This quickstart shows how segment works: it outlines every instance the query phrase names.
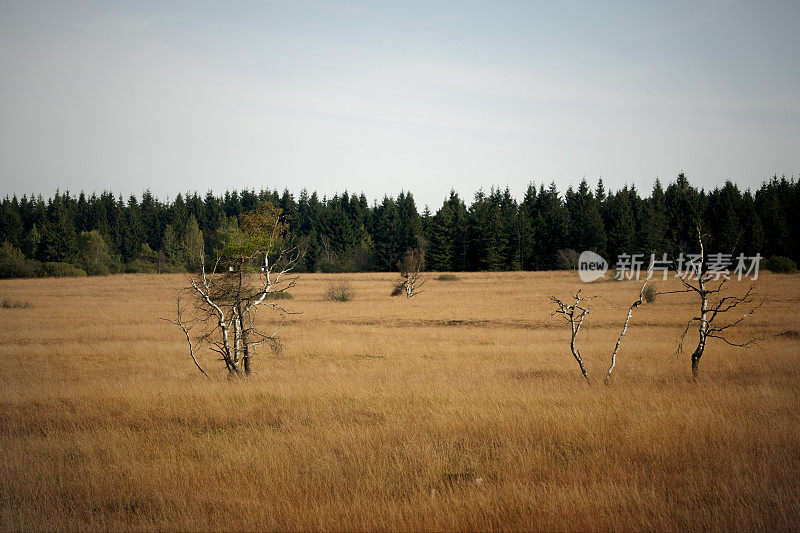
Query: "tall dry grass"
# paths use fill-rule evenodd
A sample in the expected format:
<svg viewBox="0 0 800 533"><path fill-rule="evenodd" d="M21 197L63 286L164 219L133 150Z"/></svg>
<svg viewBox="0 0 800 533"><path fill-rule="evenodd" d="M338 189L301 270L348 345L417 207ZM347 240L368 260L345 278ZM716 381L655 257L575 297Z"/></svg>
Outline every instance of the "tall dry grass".
<svg viewBox="0 0 800 533"><path fill-rule="evenodd" d="M800 416L798 412L800 276L763 275L757 284L769 303L740 329L741 338L762 336L761 349L740 350L713 342L701 360L702 382L691 383L688 357L674 357L676 337L694 310L687 295L662 296L637 310L621 349L612 387L586 387L567 346L569 332L559 319L550 317L549 295L565 297L579 287L599 296L578 339L590 371L599 382L628 307L638 293L637 282L581 284L574 274L539 273L459 274L460 283L430 282L415 299L390 298L392 274L302 275L287 306L302 313L286 321L280 358L265 353L255 364L256 376L246 381L227 381L219 363L207 354L200 359L216 380L208 382L193 366L179 330L156 319L173 313L175 292L186 276L127 275L102 278L0 281L1 296L33 304L30 308L0 310L0 528L7 530L105 529L436 530L795 530L800 516ZM345 305L324 300L325 287L342 279L350 283L356 298Z"/></svg>

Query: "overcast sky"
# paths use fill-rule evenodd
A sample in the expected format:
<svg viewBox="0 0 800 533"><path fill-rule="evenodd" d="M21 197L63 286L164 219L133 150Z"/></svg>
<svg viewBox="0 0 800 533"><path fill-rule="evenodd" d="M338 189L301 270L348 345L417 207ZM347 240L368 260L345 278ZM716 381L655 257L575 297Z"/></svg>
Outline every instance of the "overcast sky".
<svg viewBox="0 0 800 533"><path fill-rule="evenodd" d="M420 206L437 207L452 187L469 200L477 189L508 185L519 199L528 183L556 182L562 191L584 178L616 189L629 182L648 193L656 176L668 182L683 170L694 184L708 188L730 179L746 189L773 175L800 175L800 67L798 33L800 2L483 2L326 2L304 1L246 2L0 1L0 183L4 194L110 191L127 195L149 189L162 200L181 192L251 188L308 189L329 195L346 189L375 199L410 189Z"/></svg>

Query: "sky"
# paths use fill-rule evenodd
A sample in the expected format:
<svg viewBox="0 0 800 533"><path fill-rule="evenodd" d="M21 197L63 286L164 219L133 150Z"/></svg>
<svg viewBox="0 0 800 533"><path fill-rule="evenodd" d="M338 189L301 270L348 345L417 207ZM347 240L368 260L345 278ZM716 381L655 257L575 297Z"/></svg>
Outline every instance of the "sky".
<svg viewBox="0 0 800 533"><path fill-rule="evenodd" d="M366 194L370 202L411 190L419 206L438 207L452 188L469 201L479 188L507 187L520 199L528 185L555 182L561 191L585 178L593 187L600 177L608 190L631 184L647 194L657 177L666 183L683 171L693 184L709 189L730 180L751 189L773 175L800 176L800 60L796 59L800 2L667 1L657 2L341 1L131 1L0 1L0 191L3 195L109 191L126 196L149 189L163 201L185 191L260 189L314 190L328 196L345 191Z"/></svg>

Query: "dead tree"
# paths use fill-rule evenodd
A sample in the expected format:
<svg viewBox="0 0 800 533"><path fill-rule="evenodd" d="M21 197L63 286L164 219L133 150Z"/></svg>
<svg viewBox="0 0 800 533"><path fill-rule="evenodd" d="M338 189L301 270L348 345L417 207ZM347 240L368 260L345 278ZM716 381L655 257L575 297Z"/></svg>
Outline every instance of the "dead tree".
<svg viewBox="0 0 800 533"><path fill-rule="evenodd" d="M575 302L572 304L566 304L557 298L552 296L549 299L556 304L557 308L551 315L561 315L570 324L571 332L570 348L573 356L579 365L581 373L590 385L591 381L585 368L581 357L580 352L576 346L576 337L582 325L585 318L589 313L589 308L581 303L592 298L580 296L581 289L574 296Z"/></svg>
<svg viewBox="0 0 800 533"><path fill-rule="evenodd" d="M409 298L421 292L421 288L427 281L422 272L425 262L425 256L423 247L417 247L406 252L404 256L397 264L400 274L400 278L394 287L391 296L398 296L404 293Z"/></svg>
<svg viewBox="0 0 800 533"><path fill-rule="evenodd" d="M550 300L558 306L551 315L562 315L570 325L571 333L570 348L573 356L578 363L582 374L588 383L592 383L584 366L580 352L576 346L576 338L586 316L590 311L587 305L583 302L593 299L593 297L580 297L580 290L574 295L575 303L568 305L551 295ZM616 364L616 358L622 341L627 331L630 320L634 310L644 302L644 291L652 275L653 262L651 262L646 278L640 289L638 297L630 306L621 332L614 347L611 357L611 364L605 375L604 383L608 384Z"/></svg>
<svg viewBox="0 0 800 533"><path fill-rule="evenodd" d="M727 336L731 329L740 324L746 317L759 309L764 301L754 303L753 293L754 285L750 286L744 294L740 296L726 294L726 284L730 278L729 274L710 270L705 252L704 239L699 223L696 227L699 254L693 255L692 265L677 276L684 287L678 290L661 292L658 294L685 293L695 293L699 301L699 314L688 321L679 339L677 354L682 354L686 336L692 325L697 324L699 336L698 343L691 357L691 366L693 379L697 380L699 375L699 364L709 339L717 338L733 347L746 347L755 344L757 339L753 338L745 342L733 342ZM722 320L726 313L732 312L741 304L749 309L739 318L726 322Z"/></svg>
<svg viewBox="0 0 800 533"><path fill-rule="evenodd" d="M653 261L651 261L645 280L641 286L637 300L633 302L629 308L622 330L616 342L614 349L612 353L610 366L606 373L604 380L605 385L609 383L611 376L616 364L616 357L620 347L623 338L627 331L628 325L634 310L642 304L644 300L644 292L653 272Z"/></svg>
<svg viewBox="0 0 800 533"><path fill-rule="evenodd" d="M201 254L201 266L199 274L190 280L184 293L192 296L184 301L178 296L178 313L176 319L165 319L179 327L186 336L192 358L199 369L205 374L195 356L193 337L197 345L204 345L219 355L230 376L249 375L252 371L252 360L259 346L268 344L274 351L280 347L277 335L290 312L270 299L270 295L288 290L295 285L296 278L287 275L302 257L300 248L286 246L285 237L287 230L279 209L265 203L242 216L239 229L231 231L213 266L209 267ZM266 331L257 326L256 316L259 309L269 310L273 316L271 326Z"/></svg>

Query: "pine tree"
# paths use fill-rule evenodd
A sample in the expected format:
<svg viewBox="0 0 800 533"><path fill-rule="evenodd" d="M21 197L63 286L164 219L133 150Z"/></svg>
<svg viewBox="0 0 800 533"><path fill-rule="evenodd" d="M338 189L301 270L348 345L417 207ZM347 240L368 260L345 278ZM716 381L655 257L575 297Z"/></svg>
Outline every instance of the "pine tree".
<svg viewBox="0 0 800 533"><path fill-rule="evenodd" d="M606 243L606 234L598 203L589 188L586 180L582 180L577 191L572 192L571 188L567 194L565 204L566 209L569 214L569 232L568 247L577 251L592 250L602 255L605 253ZM598 189L603 185L601 183Z"/></svg>
<svg viewBox="0 0 800 533"><path fill-rule="evenodd" d="M312 230L307 240L307 247L304 259L307 272L314 272L317 270L317 266L319 262L321 252L316 230Z"/></svg>
<svg viewBox="0 0 800 533"><path fill-rule="evenodd" d="M536 207L536 190L535 186L532 182L528 186L522 202L519 207L520 245L521 268L528 270L534 268L535 248L535 223L537 214Z"/></svg>
<svg viewBox="0 0 800 533"><path fill-rule="evenodd" d="M466 271L468 267L468 216L467 208L465 204L454 190L451 190L447 203L452 215L452 223L450 229L450 240L452 248L452 264L449 270L456 271Z"/></svg>
<svg viewBox="0 0 800 533"><path fill-rule="evenodd" d="M637 253L633 248L635 240L635 233L636 229L632 208L627 190L623 189L612 195L607 200L611 223L608 233L608 245L609 261L612 265L619 255Z"/></svg>
<svg viewBox="0 0 800 533"><path fill-rule="evenodd" d="M671 253L676 254L681 250L686 251L693 249L693 245L696 241L696 230L697 224L703 221L703 199L696 189L690 185L685 175L680 173L675 183L669 184L665 192L665 201L667 225L667 243Z"/></svg>
<svg viewBox="0 0 800 533"><path fill-rule="evenodd" d="M432 218L430 224L430 229L428 239L428 252L426 255L426 261L429 269L436 271L446 271L451 269L453 264L453 244L451 238L453 222L453 214L448 203L445 201L442 206Z"/></svg>
<svg viewBox="0 0 800 533"><path fill-rule="evenodd" d="M535 247L535 269L553 269L556 265L556 252L566 246L568 230L568 214L562 202L555 183L551 182L548 190L542 185L537 196L537 215L535 227L535 231L538 238Z"/></svg>
<svg viewBox="0 0 800 533"><path fill-rule="evenodd" d="M667 229L666 222L666 208L664 194L660 182L657 178L650 197L645 203L643 220L642 221L642 240L639 252L648 253L653 253L660 254L667 251L666 233Z"/></svg>
<svg viewBox="0 0 800 533"><path fill-rule="evenodd" d="M39 248L41 240L41 235L37 228L36 224L34 224L23 241L23 251L27 257L34 259L39 256Z"/></svg>
<svg viewBox="0 0 800 533"><path fill-rule="evenodd" d="M0 207L0 234L3 240L8 242L16 248L20 248L22 243L23 223L18 211L10 200L6 197Z"/></svg>
<svg viewBox="0 0 800 533"><path fill-rule="evenodd" d="M66 207L57 199L54 203L53 211L50 220L44 229L42 237L43 257L46 261L50 261L72 263L76 262L77 240L74 224L72 219L68 214Z"/></svg>
<svg viewBox="0 0 800 533"><path fill-rule="evenodd" d="M401 246L398 240L396 229L400 223L400 219L396 204L392 199L387 196L383 200L381 204L375 208L373 230L373 240L375 252L375 264L377 269L383 271L390 271L396 269L396 263L402 256L399 250Z"/></svg>

